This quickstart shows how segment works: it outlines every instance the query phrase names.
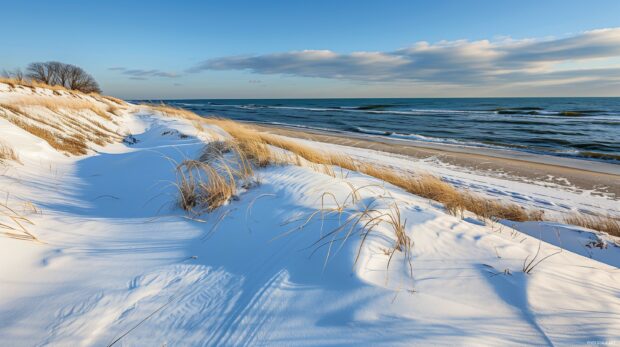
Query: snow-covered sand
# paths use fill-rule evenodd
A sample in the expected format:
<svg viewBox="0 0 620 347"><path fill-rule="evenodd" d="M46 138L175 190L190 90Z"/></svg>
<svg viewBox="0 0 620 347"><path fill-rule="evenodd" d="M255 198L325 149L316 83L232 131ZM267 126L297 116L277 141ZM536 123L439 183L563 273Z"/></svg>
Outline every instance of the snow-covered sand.
<svg viewBox="0 0 620 347"><path fill-rule="evenodd" d="M359 173L336 170L336 177L298 166L273 166L258 170L259 185L247 189L225 206L194 220L176 206L175 162L197 157L209 137L184 120L166 117L144 109L128 108L116 124L120 133L131 133L138 143L100 146L86 156L68 157L0 117L0 139L18 152L21 163L3 163L0 179L0 197L34 223L26 227L42 242L0 237L0 344L14 346L103 346L113 344L127 346L278 345L563 345L620 342L620 251L611 237L576 227L551 222L483 222L470 215L460 219L445 212L441 205ZM366 157L406 170L432 172L457 185L555 213L571 210L617 211L618 202L583 192L577 193L529 182L517 182L470 172L458 172L445 165L335 145L307 143L361 158ZM408 235L413 241L412 274L403 253L397 252L387 268L387 250L395 243L388 224L378 225L362 248L359 260L355 264L360 238L357 234L330 247L314 243L369 203L386 214L396 202ZM342 214L304 221L319 208L325 191L334 195L324 203L330 208L342 204ZM554 253L526 275L522 267L537 255L536 261ZM10 103L15 91L0 90L0 102ZM351 198L352 187L360 188L356 199ZM603 243L603 248L592 247L591 241Z"/></svg>

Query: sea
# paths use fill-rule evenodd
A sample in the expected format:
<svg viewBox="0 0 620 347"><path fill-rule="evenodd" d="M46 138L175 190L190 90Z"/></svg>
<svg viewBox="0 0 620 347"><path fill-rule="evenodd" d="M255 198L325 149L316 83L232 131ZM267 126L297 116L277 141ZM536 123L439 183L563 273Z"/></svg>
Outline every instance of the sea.
<svg viewBox="0 0 620 347"><path fill-rule="evenodd" d="M239 99L163 100L167 104L186 109L205 116L213 115L249 122L360 134L377 137L395 138L413 141L513 150L567 157L581 158L620 164L620 98L397 98L373 99Z"/></svg>

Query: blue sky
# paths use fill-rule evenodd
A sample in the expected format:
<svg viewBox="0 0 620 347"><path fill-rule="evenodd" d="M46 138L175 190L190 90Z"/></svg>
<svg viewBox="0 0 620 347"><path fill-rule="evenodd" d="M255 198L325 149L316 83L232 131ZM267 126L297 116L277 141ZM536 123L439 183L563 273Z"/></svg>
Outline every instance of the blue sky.
<svg viewBox="0 0 620 347"><path fill-rule="evenodd" d="M620 95L620 29L620 1L359 1L7 1L1 0L0 70L24 67L31 61L57 60L82 66L99 81L105 93L126 98L251 98L330 97L380 97L576 95Z"/></svg>

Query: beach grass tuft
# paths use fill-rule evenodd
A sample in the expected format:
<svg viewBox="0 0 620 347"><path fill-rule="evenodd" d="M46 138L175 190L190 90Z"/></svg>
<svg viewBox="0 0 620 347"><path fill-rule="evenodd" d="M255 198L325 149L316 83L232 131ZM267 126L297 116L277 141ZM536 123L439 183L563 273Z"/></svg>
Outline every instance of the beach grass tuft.
<svg viewBox="0 0 620 347"><path fill-rule="evenodd" d="M195 215L199 215L205 212L210 212L227 203L231 198L235 197L239 188L248 188L255 183L252 159L247 157L244 151L238 146L231 142L221 142L217 141L206 146L199 160L186 160L177 166L177 181L176 185L179 192L179 206L185 210Z"/></svg>
<svg viewBox="0 0 620 347"><path fill-rule="evenodd" d="M20 162L18 154L16 153L14 149L5 144L1 143L0 144L0 163L11 160L19 163Z"/></svg>
<svg viewBox="0 0 620 347"><path fill-rule="evenodd" d="M362 201L360 191L367 189L384 189L378 185L372 185L356 187L349 182L345 181L351 189L350 193L341 200L338 200L333 192L327 191L320 195L321 207L298 220L300 225L277 237L283 237L295 232L301 231L315 219L320 219L321 230L327 220L337 221L337 226L324 233L322 229L321 236L310 246L314 248L313 254L319 250L325 248L325 254L324 267L326 267L330 259L350 240L355 236L360 240L355 253L354 266L358 264L366 244L373 233L377 232L379 228L384 228L390 235L389 245L382 249L387 257L386 268L386 274L396 254L403 254L402 258L408 270L409 276L413 279L413 272L412 251L414 243L406 231L406 222L401 215L401 208L396 200L388 194L375 194L370 200L366 199Z"/></svg>
<svg viewBox="0 0 620 347"><path fill-rule="evenodd" d="M23 215L19 213L15 209L10 207L7 202L0 202L0 230L5 236L16 239L31 241L39 241L37 237L32 233L31 233L27 227L29 225L34 225L34 223Z"/></svg>
<svg viewBox="0 0 620 347"><path fill-rule="evenodd" d="M568 224L579 226L590 229L604 232L609 234L613 236L620 237L620 217L595 215L588 215L582 213L578 214L573 214L565 217L564 221Z"/></svg>
<svg viewBox="0 0 620 347"><path fill-rule="evenodd" d="M267 165L274 162L274 156L265 145L280 148L295 155L282 158L278 161L300 166L301 162L296 156L315 164L326 166L336 166L347 170L359 172L374 177L401 188L410 193L440 202L445 206L446 210L455 215L468 211L484 219L505 219L518 222L529 221L539 221L543 219L542 211L529 211L516 204L504 202L473 194L467 191L460 190L436 177L429 175L415 176L411 174L404 174L388 167L366 162L359 162L345 155L330 153L312 148L297 141L291 140L277 135L261 132L244 124L227 119L212 117L201 117L192 112L163 105L150 106L160 112L174 116L216 126L227 132L237 143L241 151L245 153L247 158L252 158L262 166Z"/></svg>

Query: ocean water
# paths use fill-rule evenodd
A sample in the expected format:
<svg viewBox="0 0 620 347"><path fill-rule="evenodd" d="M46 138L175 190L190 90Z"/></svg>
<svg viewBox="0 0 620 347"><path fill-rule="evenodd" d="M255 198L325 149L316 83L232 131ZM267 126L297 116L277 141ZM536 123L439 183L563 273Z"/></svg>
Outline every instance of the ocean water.
<svg viewBox="0 0 620 347"><path fill-rule="evenodd" d="M216 115L237 120L271 124L282 124L304 128L324 129L420 141L498 148L606 161L620 164L620 98L443 98L439 99L311 99L213 100L165 100L166 103L193 111L201 115Z"/></svg>

